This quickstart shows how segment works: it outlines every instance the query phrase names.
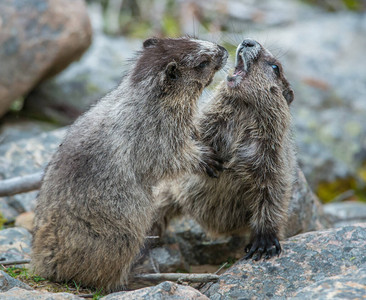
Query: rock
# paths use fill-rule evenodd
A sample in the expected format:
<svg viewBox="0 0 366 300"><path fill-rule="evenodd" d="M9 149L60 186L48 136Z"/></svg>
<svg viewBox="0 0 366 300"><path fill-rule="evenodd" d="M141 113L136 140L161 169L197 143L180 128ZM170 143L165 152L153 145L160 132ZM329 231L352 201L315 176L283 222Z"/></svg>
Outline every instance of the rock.
<svg viewBox="0 0 366 300"><path fill-rule="evenodd" d="M47 133L43 133L38 136L32 138L15 141L0 145L0 179L6 179L24 175L31 174L41 171L46 165L54 152L58 147L65 133L65 129L59 129ZM0 209L6 219L13 219L20 213L33 210L35 206L35 201L38 191L20 194L9 197L0 197Z"/></svg>
<svg viewBox="0 0 366 300"><path fill-rule="evenodd" d="M127 66L127 60L133 56L133 52L139 50L142 44L140 40L128 39L124 37L113 37L105 35L102 30L103 22L100 20L102 13L97 10L95 6L90 6L89 10L93 27L93 42L91 46L80 61L74 63L62 73L55 77L43 83L39 86L26 98L24 107L25 113L44 119L48 119L61 124L66 125L72 123L76 117L86 110L99 99L106 94L112 89L118 85Z"/></svg>
<svg viewBox="0 0 366 300"><path fill-rule="evenodd" d="M41 292L33 290L31 291L20 288L15 287L6 292L2 293L0 293L0 299L9 300L25 300L23 299L32 300L74 300L78 299L79 300L84 299L68 293L55 293Z"/></svg>
<svg viewBox="0 0 366 300"><path fill-rule="evenodd" d="M173 219L167 230L164 240L167 244L172 243L178 243L184 257L189 264L213 264L217 265L233 258L241 258L244 248L248 242L248 235L246 238L234 236L231 237L212 239L207 236L202 228L193 220L187 217ZM324 217L322 207L317 198L312 192L302 172L298 168L297 173L297 180L294 185L293 192L289 208L289 217L285 232L285 237L290 237L304 232L322 229L330 225Z"/></svg>
<svg viewBox="0 0 366 300"><path fill-rule="evenodd" d="M312 191L308 184L303 172L299 169L297 169L296 177L296 181L294 184L292 195L288 211L288 219L285 232L285 237L290 237L300 233L322 229L326 228L330 226L330 222L325 218L322 205Z"/></svg>
<svg viewBox="0 0 366 300"><path fill-rule="evenodd" d="M5 292L15 287L16 287L27 290L32 290L32 288L26 284L10 276L6 273L4 271L0 271L0 296L2 292Z"/></svg>
<svg viewBox="0 0 366 300"><path fill-rule="evenodd" d="M219 282L205 285L201 290L205 295L214 300L254 298L264 299L269 298L283 299L291 297L305 291L301 289L309 287L305 292L309 290L311 286L318 286L317 290L321 291L321 286L326 287L326 281L335 279L339 276L345 278L342 282L344 289L352 289L352 293L361 299L365 294L365 284L360 288L357 282L348 284L346 278L348 274L360 271L364 275L363 269L366 265L366 222L358 225L301 234L293 237L282 243L283 251L280 257L257 262L250 260L240 260L220 277Z"/></svg>
<svg viewBox="0 0 366 300"><path fill-rule="evenodd" d="M24 228L30 232L32 232L33 228L34 212L32 211L28 211L17 216L15 222L15 226Z"/></svg>
<svg viewBox="0 0 366 300"><path fill-rule="evenodd" d="M53 1L43 0L22 1L10 0L2 0L0 4L0 26L1 30L0 41L0 61L2 62L0 72L0 117L4 114L14 100L25 95L37 84L44 79L58 73L73 61L79 58L91 42L91 28L84 0L57 0Z"/></svg>
<svg viewBox="0 0 366 300"><path fill-rule="evenodd" d="M353 201L347 201L349 202L331 203L327 204L323 206L325 215L331 220L332 226L337 227L343 227L341 226L356 224L354 223L366 222L366 203L359 202Z"/></svg>
<svg viewBox="0 0 366 300"><path fill-rule="evenodd" d="M322 280L314 284L309 286L302 289L294 295L291 299L317 299L321 300L328 299L356 299L364 297L366 294L366 267L363 267L358 270L349 272L343 275L335 276Z"/></svg>
<svg viewBox="0 0 366 300"><path fill-rule="evenodd" d="M129 299L133 300L144 299L157 299L194 299L203 300L208 298L192 287L180 285L169 281L165 281L153 287L149 287L129 292L124 292L112 293L100 299L103 300L125 300Z"/></svg>
<svg viewBox="0 0 366 300"><path fill-rule="evenodd" d="M11 260L30 259L31 247L31 243L32 237L30 233L26 229L22 228L11 228L5 229L0 231L0 264L2 260Z"/></svg>
<svg viewBox="0 0 366 300"><path fill-rule="evenodd" d="M132 270L132 274L153 273L159 272L164 273L174 273L178 271L189 271L189 266L184 259L179 248L179 244L171 244L158 246L147 251L143 251L143 255L134 266ZM154 285L155 283L141 279L134 278L129 280L128 289L136 289L148 286ZM155 246L153 245L147 246L147 248Z"/></svg>
<svg viewBox="0 0 366 300"><path fill-rule="evenodd" d="M27 139L32 138L42 133L57 129L60 126L42 121L26 119L18 116L13 117L9 115L2 118L1 122L0 131L0 145L9 143L17 141L21 139Z"/></svg>

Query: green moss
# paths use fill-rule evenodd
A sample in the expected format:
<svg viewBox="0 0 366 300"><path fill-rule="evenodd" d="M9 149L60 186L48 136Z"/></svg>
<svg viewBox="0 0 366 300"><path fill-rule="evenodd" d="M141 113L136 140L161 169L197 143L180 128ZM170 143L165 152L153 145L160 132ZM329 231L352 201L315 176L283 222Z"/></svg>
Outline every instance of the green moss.
<svg viewBox="0 0 366 300"><path fill-rule="evenodd" d="M343 2L348 9L351 10L356 11L360 11L362 8L362 1L360 0L343 0Z"/></svg>
<svg viewBox="0 0 366 300"><path fill-rule="evenodd" d="M3 229L5 223L9 222L8 221L3 215L0 211L0 230Z"/></svg>
<svg viewBox="0 0 366 300"><path fill-rule="evenodd" d="M366 202L366 165L362 166L358 172L359 178L351 178L353 177L345 178L341 178L336 180L332 182L323 182L319 183L317 188L315 192L323 203L327 203L333 200L341 194L350 190L354 191L354 196L352 196L352 200L356 200Z"/></svg>
<svg viewBox="0 0 366 300"><path fill-rule="evenodd" d="M356 190L357 188L357 183L355 179L353 178L341 178L331 182L323 182L319 183L317 189L316 188L316 193L320 199L323 203L326 203L331 201L339 195L349 190Z"/></svg>

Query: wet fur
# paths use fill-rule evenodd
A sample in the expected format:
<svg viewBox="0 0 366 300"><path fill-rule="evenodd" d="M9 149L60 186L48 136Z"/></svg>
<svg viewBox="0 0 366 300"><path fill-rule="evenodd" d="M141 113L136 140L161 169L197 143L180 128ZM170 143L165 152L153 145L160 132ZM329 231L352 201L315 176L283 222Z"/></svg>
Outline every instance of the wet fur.
<svg viewBox="0 0 366 300"><path fill-rule="evenodd" d="M32 266L36 274L55 281L73 281L79 284L109 291L122 289L126 285L130 269L144 242L151 225L154 212L152 189L159 181L186 172L215 172L218 167L211 149L194 139L197 130L193 122L196 109L196 101L217 70L226 62L227 54L226 49L214 44L186 38L176 39L150 39L145 42L131 70L116 89L102 99L71 126L65 138L46 169L36 208L32 252ZM210 62L205 68L198 67L203 59Z"/></svg>
<svg viewBox="0 0 366 300"><path fill-rule="evenodd" d="M198 174L185 176L172 181L162 183L156 191L164 220L157 220L164 226L172 216L182 213L190 215L212 236L240 234L250 229L252 236L248 250L250 258L257 251L256 260L264 254L268 258L281 251L278 241L281 237L287 218L287 210L290 199L295 167L295 156L291 133L291 118L289 106L293 99L293 92L284 76L281 64L265 49L261 45L259 55L252 59L249 71L245 78L238 80L235 88L229 85L230 78L221 84L212 100L206 105L200 118L199 126L203 142L214 149L224 162L225 169L216 181ZM276 75L270 64L277 64L281 74Z"/></svg>

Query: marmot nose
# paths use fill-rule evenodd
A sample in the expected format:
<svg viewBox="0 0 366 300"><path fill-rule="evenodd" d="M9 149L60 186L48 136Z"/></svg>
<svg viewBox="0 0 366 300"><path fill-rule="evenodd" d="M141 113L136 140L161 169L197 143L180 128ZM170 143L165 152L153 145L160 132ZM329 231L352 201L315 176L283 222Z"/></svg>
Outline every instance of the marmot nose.
<svg viewBox="0 0 366 300"><path fill-rule="evenodd" d="M255 40L251 39L248 38L248 39L243 40L242 45L244 47L250 48L251 47L255 47L257 43Z"/></svg>

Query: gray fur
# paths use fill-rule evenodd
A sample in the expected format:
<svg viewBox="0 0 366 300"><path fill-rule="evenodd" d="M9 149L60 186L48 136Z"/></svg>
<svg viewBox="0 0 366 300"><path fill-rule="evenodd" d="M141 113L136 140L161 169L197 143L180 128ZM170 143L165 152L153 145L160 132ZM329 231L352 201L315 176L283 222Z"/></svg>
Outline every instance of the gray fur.
<svg viewBox="0 0 366 300"><path fill-rule="evenodd" d="M253 246L252 252L259 251L258 258L265 252L270 258L274 252L279 253L280 247L277 239L281 237L285 225L296 163L291 133L291 119L289 105L293 99L293 93L282 71L282 66L270 53L255 41L255 46L245 49L244 54L238 47L235 73L220 85L215 95L204 109L199 122L202 139L205 143L214 149L224 162L225 169L217 180L196 174L183 176L173 181L163 182L156 191L161 211L160 215L165 217L165 224L173 215L181 213L190 215L212 236L240 234L250 229L252 233L252 240L249 249ZM281 73L276 75L271 64L277 64Z"/></svg>
<svg viewBox="0 0 366 300"><path fill-rule="evenodd" d="M200 172L217 169L211 150L193 138L197 131L193 122L196 109L196 102L203 89L211 80L215 72L226 63L227 51L219 46L211 43L206 53L202 53L201 42L190 39L151 39L146 41L131 70L116 89L102 99L71 126L65 138L46 169L35 212L35 226L33 240L32 266L36 274L57 281L70 281L110 291L121 289L126 285L131 266L139 253L151 226L154 210L152 190L161 180L187 172ZM198 52L211 62L205 69L196 68L199 63L190 61L182 63L186 57Z"/></svg>

